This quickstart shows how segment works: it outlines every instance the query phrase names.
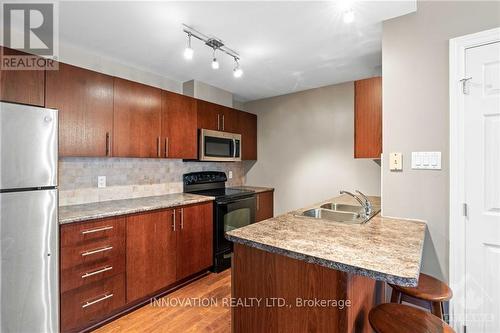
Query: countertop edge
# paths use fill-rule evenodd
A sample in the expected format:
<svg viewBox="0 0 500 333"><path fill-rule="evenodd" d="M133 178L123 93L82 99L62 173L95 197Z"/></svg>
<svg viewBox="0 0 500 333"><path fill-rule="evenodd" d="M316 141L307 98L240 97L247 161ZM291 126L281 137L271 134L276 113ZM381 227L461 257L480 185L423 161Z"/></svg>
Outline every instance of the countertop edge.
<svg viewBox="0 0 500 333"><path fill-rule="evenodd" d="M368 269L328 260L305 254L273 246L272 246L226 234L227 239L233 242L262 250L267 252L285 256L290 258L299 260L329 268L334 269L348 273L364 276L372 279L406 287L415 287L418 283L418 274L416 278L397 276ZM421 248L421 254L423 250L423 245Z"/></svg>
<svg viewBox="0 0 500 333"><path fill-rule="evenodd" d="M215 201L215 197L205 196L200 196L196 199L187 200L182 202L177 202L173 204L156 205L147 207L125 209L120 211L116 211L103 213L92 215L82 216L71 218L59 219L58 224L62 225L79 222L88 221L118 216L126 215L130 215L136 213L145 212L181 206L189 205L211 201Z"/></svg>

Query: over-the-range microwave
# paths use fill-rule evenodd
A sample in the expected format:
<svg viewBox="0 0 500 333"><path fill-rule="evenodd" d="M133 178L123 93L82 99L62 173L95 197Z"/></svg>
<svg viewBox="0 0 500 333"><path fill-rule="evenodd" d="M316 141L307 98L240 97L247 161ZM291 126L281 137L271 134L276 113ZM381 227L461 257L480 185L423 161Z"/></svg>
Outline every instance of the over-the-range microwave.
<svg viewBox="0 0 500 333"><path fill-rule="evenodd" d="M199 136L199 161L241 161L241 135L232 133L204 129L200 129Z"/></svg>

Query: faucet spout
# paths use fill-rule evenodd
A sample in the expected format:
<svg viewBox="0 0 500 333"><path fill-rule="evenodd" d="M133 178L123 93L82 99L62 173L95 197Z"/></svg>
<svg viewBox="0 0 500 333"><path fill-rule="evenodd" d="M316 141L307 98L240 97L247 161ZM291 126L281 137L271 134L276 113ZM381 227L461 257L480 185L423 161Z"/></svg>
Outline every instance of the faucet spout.
<svg viewBox="0 0 500 333"><path fill-rule="evenodd" d="M365 207L365 203L355 195L352 193L348 191L342 190L341 189L340 194L346 194L352 197L358 201L362 207Z"/></svg>
<svg viewBox="0 0 500 333"><path fill-rule="evenodd" d="M342 190L341 189L340 194L346 194L352 197L357 200L359 204L363 207L365 218L369 218L368 217L372 212L372 206L370 202L366 196L364 194L357 190L356 191L359 195L363 197L364 201L354 194L348 191Z"/></svg>

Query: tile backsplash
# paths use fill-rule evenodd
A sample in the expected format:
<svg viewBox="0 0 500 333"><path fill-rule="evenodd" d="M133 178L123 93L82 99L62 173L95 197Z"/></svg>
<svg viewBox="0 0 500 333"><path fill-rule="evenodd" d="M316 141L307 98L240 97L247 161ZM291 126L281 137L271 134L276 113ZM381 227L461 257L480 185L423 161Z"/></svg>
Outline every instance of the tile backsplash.
<svg viewBox="0 0 500 333"><path fill-rule="evenodd" d="M185 162L181 160L127 158L72 158L67 157L59 159L59 204L62 206L95 202L175 193L183 191L182 176L185 173L199 171L224 171L228 175L230 170L233 174L233 179L228 179L227 186L235 186L244 184L245 170L242 162ZM106 176L106 188L97 188L97 176Z"/></svg>

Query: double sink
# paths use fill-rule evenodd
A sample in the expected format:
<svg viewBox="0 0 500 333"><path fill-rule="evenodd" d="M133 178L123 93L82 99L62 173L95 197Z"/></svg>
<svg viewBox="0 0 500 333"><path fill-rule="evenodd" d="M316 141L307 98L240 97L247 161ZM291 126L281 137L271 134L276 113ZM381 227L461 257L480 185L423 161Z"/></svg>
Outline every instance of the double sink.
<svg viewBox="0 0 500 333"><path fill-rule="evenodd" d="M317 208L310 209L303 212L300 214L303 216L319 219L355 224L361 224L367 222L381 210L377 207L372 208L369 213L365 212L365 207L354 205L342 204L336 203L330 202L332 203L326 203Z"/></svg>

